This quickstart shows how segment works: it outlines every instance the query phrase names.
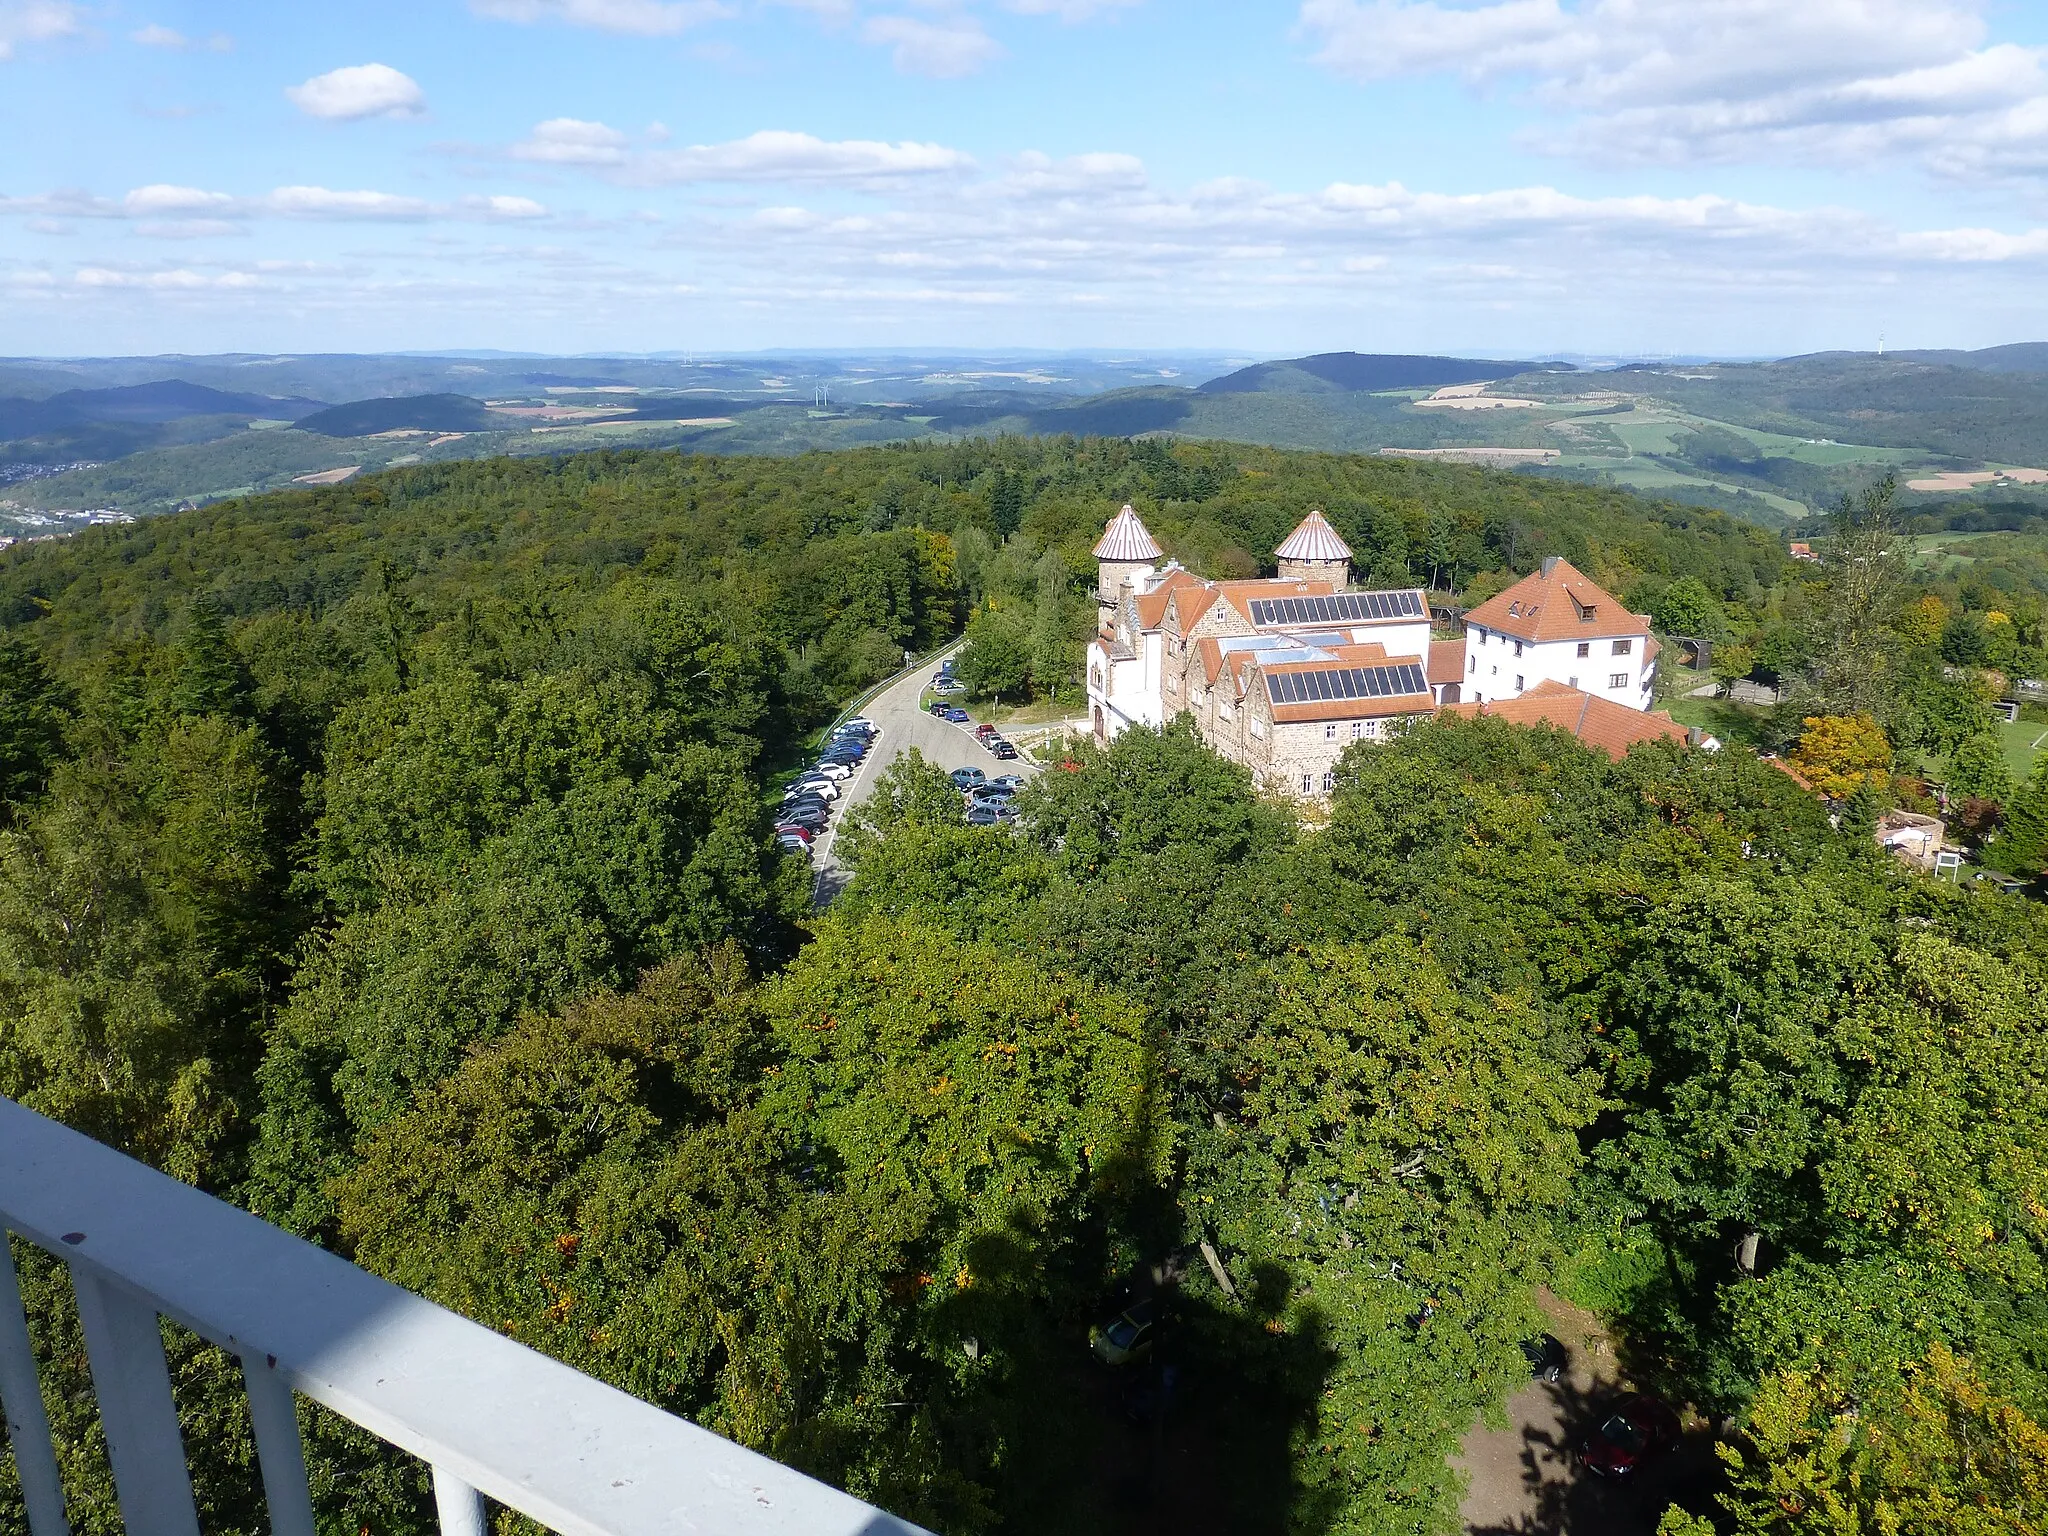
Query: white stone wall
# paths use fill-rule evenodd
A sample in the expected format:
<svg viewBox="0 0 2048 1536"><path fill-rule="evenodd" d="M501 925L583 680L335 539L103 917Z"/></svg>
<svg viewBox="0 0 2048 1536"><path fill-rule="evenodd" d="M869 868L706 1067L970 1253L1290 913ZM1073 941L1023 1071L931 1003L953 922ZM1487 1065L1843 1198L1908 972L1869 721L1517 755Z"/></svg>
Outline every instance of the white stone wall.
<svg viewBox="0 0 2048 1536"><path fill-rule="evenodd" d="M1556 681L1635 710L1650 710L1654 697L1654 668L1647 662L1648 636L1642 635L1528 643L1469 624L1465 626L1467 667L1460 702L1489 702L1517 697L1545 681ZM1617 646L1625 647L1624 654L1615 654Z"/></svg>

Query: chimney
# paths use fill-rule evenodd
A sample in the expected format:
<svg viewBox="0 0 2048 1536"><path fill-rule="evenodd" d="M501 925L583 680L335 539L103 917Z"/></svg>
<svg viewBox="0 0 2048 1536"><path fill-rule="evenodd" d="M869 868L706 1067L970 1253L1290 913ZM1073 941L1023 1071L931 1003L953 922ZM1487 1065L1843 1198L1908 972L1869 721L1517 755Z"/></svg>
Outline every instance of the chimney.
<svg viewBox="0 0 2048 1536"><path fill-rule="evenodd" d="M1546 577L1550 576L1562 557L1554 556L1548 556L1543 559L1541 566L1541 574Z"/></svg>

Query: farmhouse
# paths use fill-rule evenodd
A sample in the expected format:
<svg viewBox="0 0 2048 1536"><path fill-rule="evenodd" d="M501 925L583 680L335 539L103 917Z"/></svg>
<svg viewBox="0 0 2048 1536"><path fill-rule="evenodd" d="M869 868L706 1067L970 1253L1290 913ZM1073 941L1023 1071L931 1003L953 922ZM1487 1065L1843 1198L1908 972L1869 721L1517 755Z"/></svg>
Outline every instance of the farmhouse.
<svg viewBox="0 0 2048 1536"><path fill-rule="evenodd" d="M1646 712L1651 699L1655 649L1647 624L1564 561L1556 560L1468 615L1463 639L1433 640L1428 604L1422 589L1353 590L1350 550L1319 510L1312 510L1277 549L1275 578L1209 581L1168 560L1132 507L1124 506L1097 543L1099 627L1086 661L1092 733L1103 743L1134 725L1158 726L1188 715L1213 751L1250 769L1260 786L1315 798L1334 788L1337 758L1354 742L1384 740L1444 706L1509 700L1551 683L1532 718L1616 741L1685 733L1665 716L1644 717L1641 731L1617 722L1612 711ZM1599 708L1574 708L1581 697Z"/></svg>

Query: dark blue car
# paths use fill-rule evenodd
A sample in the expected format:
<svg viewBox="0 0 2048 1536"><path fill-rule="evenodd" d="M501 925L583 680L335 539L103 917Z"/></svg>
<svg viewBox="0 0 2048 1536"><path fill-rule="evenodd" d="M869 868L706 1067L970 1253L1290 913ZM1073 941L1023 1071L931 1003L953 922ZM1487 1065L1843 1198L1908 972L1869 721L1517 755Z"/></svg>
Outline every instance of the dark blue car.
<svg viewBox="0 0 2048 1536"><path fill-rule="evenodd" d="M967 723L971 718L965 710L954 707L950 707L944 713L943 718L952 723L960 724Z"/></svg>

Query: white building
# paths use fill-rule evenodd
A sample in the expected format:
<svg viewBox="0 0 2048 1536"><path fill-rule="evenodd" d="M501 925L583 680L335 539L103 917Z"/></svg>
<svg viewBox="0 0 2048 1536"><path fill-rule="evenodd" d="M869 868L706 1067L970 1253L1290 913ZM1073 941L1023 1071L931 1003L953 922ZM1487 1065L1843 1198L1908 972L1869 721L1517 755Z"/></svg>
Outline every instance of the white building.
<svg viewBox="0 0 2048 1536"><path fill-rule="evenodd" d="M1648 616L1629 613L1624 605L1561 557L1546 557L1541 568L1465 615L1461 657L1447 652L1433 659L1432 676L1461 676L1462 682L1440 702L1489 703L1518 697L1549 681L1637 711L1648 711L1653 703L1657 651Z"/></svg>
<svg viewBox="0 0 2048 1536"><path fill-rule="evenodd" d="M1187 715L1213 751L1248 768L1261 786L1311 798L1332 790L1338 757L1354 742L1385 740L1443 708L1490 714L1525 724L1557 726L1618 758L1638 741L1689 739L1687 729L1651 709L1656 653L1647 617L1633 614L1567 562L1556 558L1466 616L1463 639L1432 640L1428 603L1422 590L1351 591L1349 549L1319 511L1312 511L1276 550L1277 578L1207 582L1168 559L1128 504L1112 519L1098 544L1100 628L1086 655L1092 734L1103 744L1135 724L1155 727Z"/></svg>

